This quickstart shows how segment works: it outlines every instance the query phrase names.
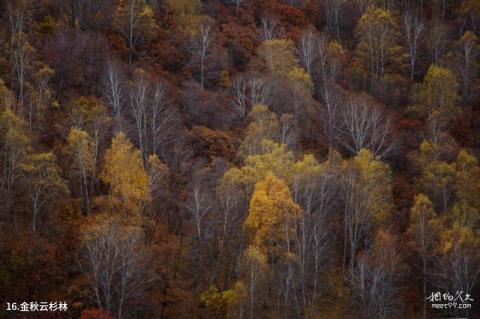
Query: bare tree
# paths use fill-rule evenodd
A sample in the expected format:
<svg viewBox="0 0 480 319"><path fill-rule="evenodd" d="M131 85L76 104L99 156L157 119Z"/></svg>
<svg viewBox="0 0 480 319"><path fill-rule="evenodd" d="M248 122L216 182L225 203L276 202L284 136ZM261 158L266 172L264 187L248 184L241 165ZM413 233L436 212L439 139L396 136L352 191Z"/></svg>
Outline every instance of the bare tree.
<svg viewBox="0 0 480 319"><path fill-rule="evenodd" d="M52 102L52 93L49 87L49 83L55 72L47 66L41 66L38 71L33 74L32 78L31 85L27 86L28 98L28 108L26 117L28 120L30 130L38 129L41 121L42 117L41 111L45 110L48 107L50 102Z"/></svg>
<svg viewBox="0 0 480 319"><path fill-rule="evenodd" d="M416 245L416 251L421 259L422 269L422 289L423 297L427 295L428 273L430 262L434 253L434 248L438 235L438 229L434 219L436 216L432 202L424 194L420 194L415 197L415 201L410 213L410 224L408 231L413 241ZM425 319L427 315L427 311L426 296L423 299L423 318Z"/></svg>
<svg viewBox="0 0 480 319"><path fill-rule="evenodd" d="M477 74L477 61L479 54L478 37L468 30L458 42L455 54L454 69L460 81L463 102L468 103L475 91L473 88Z"/></svg>
<svg viewBox="0 0 480 319"><path fill-rule="evenodd" d="M314 33L315 32L310 29L304 31L301 37L297 46L297 55L299 56L303 66L308 73L308 74L312 75L313 67L314 63L316 60L318 53L317 48L319 39L318 35Z"/></svg>
<svg viewBox="0 0 480 319"><path fill-rule="evenodd" d="M12 62L14 78L17 89L17 103L23 107L25 96L25 86L31 71L31 66L33 58L32 55L35 51L33 47L28 43L27 36L25 32L26 22L26 9L23 4L15 5L11 3L8 5L9 15L9 19L11 31L10 42L9 49L10 47L10 57Z"/></svg>
<svg viewBox="0 0 480 319"><path fill-rule="evenodd" d="M322 84L326 84L336 80L337 75L340 65L337 57L333 55L330 49L330 43L328 39L324 34L318 38L317 45L317 52L316 54L318 58L318 70Z"/></svg>
<svg viewBox="0 0 480 319"><path fill-rule="evenodd" d="M232 94L234 107L243 119L247 114L248 110L254 105L259 104L267 104L271 94L271 85L267 80L254 74L250 75L241 74L234 77L232 85Z"/></svg>
<svg viewBox="0 0 480 319"><path fill-rule="evenodd" d="M20 167L23 171L23 177L25 182L27 193L32 205L32 230L36 232L38 224L38 220L42 212L46 213L46 206L54 203L53 198L58 199L68 192L65 182L61 176L61 170L57 163L55 156L51 153L31 154L24 163L21 163Z"/></svg>
<svg viewBox="0 0 480 319"><path fill-rule="evenodd" d="M429 29L428 42L430 48L431 54L432 64L438 64L440 59L445 51L447 32L447 28L442 22L438 20L434 20L431 25Z"/></svg>
<svg viewBox="0 0 480 319"><path fill-rule="evenodd" d="M142 70L136 70L130 89L130 109L134 119L135 135L134 139L138 144L145 162L151 154L155 154L165 158L165 145L172 142L176 139L175 132L177 125L177 115L170 106L167 91L167 87L162 80L157 80L157 84L152 83L153 81L148 78L146 72Z"/></svg>
<svg viewBox="0 0 480 319"><path fill-rule="evenodd" d="M223 220L223 236L226 241L233 234L236 222L240 223L239 220L241 216L246 212L241 210L245 208L247 199L240 184L237 181L228 179L221 182L217 188L216 193L216 197L220 204Z"/></svg>
<svg viewBox="0 0 480 319"><path fill-rule="evenodd" d="M251 106L258 104L267 104L270 98L271 94L271 85L268 80L259 76L253 76L248 80L249 97L249 101Z"/></svg>
<svg viewBox="0 0 480 319"><path fill-rule="evenodd" d="M0 115L0 148L2 163L2 177L0 181L1 188L6 192L5 198L6 206L5 210L12 215L16 225L15 199L15 195L17 191L18 181L22 176L21 165L31 153L31 138L27 131L27 123L20 117L15 115L11 108L6 108Z"/></svg>
<svg viewBox="0 0 480 319"><path fill-rule="evenodd" d="M381 233L384 242L378 243L363 255L358 258L358 262L355 268L355 273L350 282L352 288L354 305L358 305L363 317L369 318L380 319L390 318L396 315L398 308L397 301L395 297L398 293L402 270L403 269L400 257L396 252L397 248L392 241L390 235Z"/></svg>
<svg viewBox="0 0 480 319"><path fill-rule="evenodd" d="M149 95L150 85L144 70L136 70L134 80L133 80L130 92L130 108L135 121L136 137L142 156L145 165L148 156L147 145L146 147L147 139L147 109L149 105Z"/></svg>
<svg viewBox="0 0 480 319"><path fill-rule="evenodd" d="M294 116L292 114L284 113L280 118L279 125L280 123L279 132L279 141L284 144L292 148L296 145L298 137L298 129L297 129Z"/></svg>
<svg viewBox="0 0 480 319"><path fill-rule="evenodd" d="M119 319L128 317L129 306L133 306L134 301L140 301L146 288L152 283L154 277L149 269L149 254L143 245L143 236L140 230L126 227L115 221L109 221L100 226L100 231L93 230L86 234L85 239L81 265L86 272L96 296L96 301L99 307L115 314Z"/></svg>
<svg viewBox="0 0 480 319"><path fill-rule="evenodd" d="M338 58L333 55L329 48L329 43L326 36L321 36L317 42L318 62L316 69L317 80L319 84L316 89L321 98L322 106L320 114L324 132L329 141L329 147L332 148L336 137L339 121L339 114L338 110L343 98L343 93L340 88L336 83L336 79L339 67L339 63Z"/></svg>
<svg viewBox="0 0 480 319"><path fill-rule="evenodd" d="M249 318L252 319L256 317L254 317L255 305L255 301L259 299L257 292L261 283L265 276L265 270L267 261L265 256L254 246L251 246L247 248L245 255L245 262L246 266L244 272L245 280L247 284L247 288L249 299Z"/></svg>
<svg viewBox="0 0 480 319"><path fill-rule="evenodd" d="M198 68L198 81L202 89L205 88L205 84L206 80L210 77L210 72L212 68L212 58L214 54L214 49L213 51L214 43L214 24L212 20L208 18L204 18L200 20L198 27L198 33L192 38L190 43L189 50L192 56L192 64Z"/></svg>
<svg viewBox="0 0 480 319"><path fill-rule="evenodd" d="M212 195L207 189L204 184L203 177L204 172L201 169L200 175L194 176L193 175L193 179L185 206L186 210L193 218L196 235L196 239L201 242L205 239L206 235L205 232L207 215L212 211Z"/></svg>
<svg viewBox="0 0 480 319"><path fill-rule="evenodd" d="M349 273L345 276L352 279L355 277L354 268L355 263L354 262L361 239L366 235L370 225L369 212L367 202L369 197L363 198L364 195L368 196L368 192L359 191L359 188L357 184L358 173L353 170L351 170L346 173L342 187L343 200L344 206L344 242L343 265L346 266L347 250L349 251L349 259L348 263L349 267Z"/></svg>
<svg viewBox="0 0 480 319"><path fill-rule="evenodd" d="M96 161L95 163L93 144L91 138L87 132L75 128L71 128L68 138L68 152L73 160L73 166L72 175L76 175L79 180L80 188L80 192L83 199L82 202L82 213L86 216L88 215L90 208L91 189L89 187L89 180L93 179L92 174L95 170Z"/></svg>
<svg viewBox="0 0 480 319"><path fill-rule="evenodd" d="M392 152L395 145L392 134L391 118L370 98L365 96L355 96L349 98L344 104L341 109L341 124L339 128L339 136L340 142L350 153L357 154L363 148L367 148L374 156L378 156L383 158L388 156Z"/></svg>
<svg viewBox="0 0 480 319"><path fill-rule="evenodd" d="M331 35L337 37L335 38L340 39L339 19L339 15L341 7L345 0L325 0L324 3L325 8L326 26L326 32Z"/></svg>
<svg viewBox="0 0 480 319"><path fill-rule="evenodd" d="M248 88L247 80L243 74L240 74L233 78L232 83L232 88L233 104L235 108L242 118L246 117L247 111L247 105L248 101L247 94L247 86Z"/></svg>
<svg viewBox="0 0 480 319"><path fill-rule="evenodd" d="M304 171L300 170L296 171L293 176L291 185L294 201L302 207L302 216L299 222L299 229L297 236L296 255L298 256L299 272L296 279L297 285L301 291L301 298L303 307L308 307L315 303L319 294L321 281L320 274L327 266L327 249L330 244L329 232L327 228L328 219L335 204L335 195L338 194L338 184L335 180L335 167L329 163L323 170L318 166L312 166Z"/></svg>
<svg viewBox="0 0 480 319"><path fill-rule="evenodd" d="M115 132L121 131L123 127L123 105L125 96L124 87L124 76L120 66L117 62L111 60L107 62L107 66L104 73L103 94L106 100L106 104L110 107L113 118L115 122Z"/></svg>
<svg viewBox="0 0 480 319"><path fill-rule="evenodd" d="M228 269L224 275L226 280L235 276L239 276L238 270L241 265L241 260L244 244L242 238L244 234L241 225L248 209L248 205L249 199L244 188L238 180L234 178L223 178L216 188L216 196L219 213L215 225L218 225L220 230L220 238L219 256L215 270Z"/></svg>
<svg viewBox="0 0 480 319"><path fill-rule="evenodd" d="M436 287L444 291L461 292L464 298L467 294L472 296L472 292L478 281L480 270L479 266L480 262L479 245L472 230L456 223L452 228L445 231L448 237L449 245L443 244L444 249L441 254L438 254L432 269L433 277L433 282ZM468 317L470 309L452 309L451 314L455 316Z"/></svg>
<svg viewBox="0 0 480 319"><path fill-rule="evenodd" d="M321 121L323 128L325 134L329 142L329 148L331 149L336 141L339 128L341 122L339 119L340 114L339 109L342 104L343 95L339 88L336 84L332 83L325 83L320 90L321 95L323 103L321 110Z"/></svg>
<svg viewBox="0 0 480 319"><path fill-rule="evenodd" d="M267 40L272 40L279 37L280 35L280 28L277 21L274 17L270 16L265 16L261 19L262 35L261 33L262 39L262 40L266 41Z"/></svg>
<svg viewBox="0 0 480 319"><path fill-rule="evenodd" d="M150 143L150 148L151 154L157 154L163 158L166 158L166 146L179 138L176 136L178 125L178 115L174 108L171 105L168 96L168 87L161 81L156 84L153 90L153 98L152 98L150 111L148 115L150 131L150 134L147 136Z"/></svg>
<svg viewBox="0 0 480 319"><path fill-rule="evenodd" d="M135 51L140 42L155 30L157 27L154 19L152 10L145 1L137 0L129 0L125 1L122 1L118 7L115 16L115 25L127 41L128 47L130 49L129 54L129 62L131 65Z"/></svg>
<svg viewBox="0 0 480 319"><path fill-rule="evenodd" d="M421 37L424 27L424 23L422 18L419 14L412 11L405 11L403 18L403 25L407 42L409 55L410 69L410 77L412 81L413 81L418 53L418 47L420 43Z"/></svg>

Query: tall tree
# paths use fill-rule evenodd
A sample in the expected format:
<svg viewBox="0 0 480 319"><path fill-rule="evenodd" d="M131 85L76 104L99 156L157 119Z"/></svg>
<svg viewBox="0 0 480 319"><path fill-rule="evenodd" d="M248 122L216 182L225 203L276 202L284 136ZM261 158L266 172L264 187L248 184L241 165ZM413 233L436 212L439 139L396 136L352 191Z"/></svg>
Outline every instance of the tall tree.
<svg viewBox="0 0 480 319"><path fill-rule="evenodd" d="M10 51L10 56L13 68L12 67L14 81L17 92L17 102L22 107L24 106L25 94L25 87L30 75L32 67L33 57L35 50L28 41L27 27L28 13L28 1L12 1L7 6L11 32L10 37L10 43L9 47Z"/></svg>
<svg viewBox="0 0 480 319"><path fill-rule="evenodd" d="M279 257L283 256L291 251L294 239L294 231L300 216L300 207L292 200L290 192L286 183L271 173L256 184L250 203L248 215L245 221L245 225L252 234L252 243L262 251L268 258L271 261Z"/></svg>
<svg viewBox="0 0 480 319"><path fill-rule="evenodd" d="M418 88L416 109L420 114L433 120L437 119L443 123L443 127L458 115L461 111L457 104L459 99L458 90L458 84L454 74L449 70L435 65L431 65L423 81Z"/></svg>
<svg viewBox="0 0 480 319"><path fill-rule="evenodd" d="M355 274L352 281L354 305L358 305L363 317L380 319L397 316L400 309L395 297L399 292L399 286L401 285L402 275L406 269L402 263L401 256L398 254L397 241L396 237L385 231L380 231L375 237L374 243L368 252L359 257L358 263L355 268Z"/></svg>
<svg viewBox="0 0 480 319"><path fill-rule="evenodd" d="M141 41L150 36L155 32L158 27L154 18L153 10L145 0L120 0L120 1L114 16L115 25L124 37L126 39L129 50L129 62L131 64L136 53L137 48Z"/></svg>
<svg viewBox="0 0 480 319"><path fill-rule="evenodd" d="M345 164L346 166L342 178L342 198L344 205L344 214L343 218L344 226L344 254L343 258L344 266L346 265L348 256L349 273L344 274L353 281L355 260L361 241L368 243L372 243L372 232L384 225L389 220L392 206L391 175L390 169L388 165L379 161L367 149L362 149L355 157Z"/></svg>
<svg viewBox="0 0 480 319"><path fill-rule="evenodd" d="M424 23L422 17L416 12L410 10L405 12L403 18L403 24L404 32L407 43L409 56L410 68L410 78L412 82L416 72L417 60L419 52L419 46L421 43L421 37L424 30Z"/></svg>
<svg viewBox="0 0 480 319"><path fill-rule="evenodd" d="M214 22L209 16L203 17L199 20L197 28L193 34L190 43L189 48L192 58L191 62L195 69L195 72L199 83L202 89L205 88L206 81L211 78L214 65L215 52L214 47L215 43Z"/></svg>
<svg viewBox="0 0 480 319"><path fill-rule="evenodd" d="M454 70L459 80L463 103L466 104L471 101L471 99L474 94L474 89L477 83L478 59L480 48L479 39L472 31L466 31L456 44L456 48L454 56Z"/></svg>
<svg viewBox="0 0 480 319"><path fill-rule="evenodd" d="M480 270L478 266L480 262L480 256L479 251L480 243L478 237L470 228L461 226L458 222L454 222L453 225L445 227L440 234L440 241L439 254L437 257L437 266L434 272L436 275L435 286L439 289L447 291L459 291L472 297L473 288L476 284L480 274ZM471 315L471 309L454 309L448 312L455 316L467 316Z"/></svg>
<svg viewBox="0 0 480 319"><path fill-rule="evenodd" d="M292 196L294 200L302 209L296 239L297 243L295 252L298 257L299 272L296 280L301 289L302 305L305 309L312 308L320 294L322 283L321 275L328 267L327 261L331 240L328 224L332 217L336 203L335 198L338 194L339 185L335 179L339 177L335 172L338 168L333 155L330 161L321 164L311 155L306 155L293 165L293 172L291 182Z"/></svg>
<svg viewBox="0 0 480 319"><path fill-rule="evenodd" d="M427 39L430 52L431 56L431 63L437 65L444 54L446 50L447 36L448 30L447 26L437 19L435 19L431 22Z"/></svg>
<svg viewBox="0 0 480 319"><path fill-rule="evenodd" d="M154 281L150 267L150 253L143 244L143 233L139 227L128 225L121 221L100 215L83 231L82 255L81 264L87 275L92 288L95 294L95 300L99 308L112 313L119 319L131 317L135 303L141 302L146 289Z"/></svg>
<svg viewBox="0 0 480 319"><path fill-rule="evenodd" d="M148 183L149 179L144 167L140 151L136 149L123 133L118 133L112 140L112 146L105 152L103 169L100 176L101 179L110 186L110 191L109 200L114 209L118 207L121 212L135 215L141 212L144 206L145 202L149 200L148 187Z"/></svg>
<svg viewBox="0 0 480 319"><path fill-rule="evenodd" d="M326 24L325 31L332 37L336 37L339 41L340 37L340 13L343 3L344 5L344 0L324 0Z"/></svg>
<svg viewBox="0 0 480 319"><path fill-rule="evenodd" d="M292 41L284 39L275 39L271 40L265 40L259 48L258 51L259 56L264 60L269 71L274 76L286 76L294 67L298 66L298 61L294 54L294 46Z"/></svg>
<svg viewBox="0 0 480 319"><path fill-rule="evenodd" d="M83 96L67 104L72 126L71 131L85 132L77 136L79 139L75 139L79 144L83 150L89 150L93 153L84 158L91 160L92 164L88 166L91 170L89 176L90 182L88 188L88 193L93 195L98 179L97 174L100 154L103 150L106 142L102 137L107 134L112 121L105 106L99 99L89 96L87 97ZM76 144L69 140L69 146ZM69 148L70 152L76 147ZM85 147L91 143L91 150L89 146Z"/></svg>
<svg viewBox="0 0 480 319"><path fill-rule="evenodd" d="M455 164L455 173L453 189L455 193L455 202L452 209L453 217L461 226L472 228L474 230L479 230L479 224L480 220L479 216L480 206L480 199L477 195L480 190L480 168L475 157L470 154L465 150L461 150L458 155Z"/></svg>
<svg viewBox="0 0 480 319"><path fill-rule="evenodd" d="M261 151L261 141L264 139L276 140L278 138L279 126L279 122L276 114L270 111L266 105L257 104L253 106L251 112L249 114L252 120L247 128L245 137L240 147L241 153L245 155L253 155Z"/></svg>
<svg viewBox="0 0 480 319"><path fill-rule="evenodd" d="M26 159L31 152L31 138L27 131L27 123L20 117L14 114L10 108L6 108L0 115L0 121L1 155L3 167L2 174L2 187L6 192L6 211L11 214L16 224L15 204L15 195L17 191L18 183L21 172L20 166Z"/></svg>
<svg viewBox="0 0 480 319"><path fill-rule="evenodd" d="M104 72L103 83L103 94L106 100L106 104L110 107L112 115L115 122L115 132L122 131L123 126L125 90L124 80L124 75L118 62L114 61L108 61L106 68Z"/></svg>
<svg viewBox="0 0 480 319"><path fill-rule="evenodd" d="M336 83L340 69L341 70L343 62L345 56L345 52L341 45L337 42L329 42L325 35L319 39L318 46L318 75L313 79L320 83L316 89L321 98L322 106L320 116L323 127L324 133L328 138L330 150L333 146L338 132L339 116L339 109L342 103L344 93Z"/></svg>
<svg viewBox="0 0 480 319"><path fill-rule="evenodd" d="M337 137L340 143L351 153L356 154L363 148L367 149L376 157L388 157L395 147L395 142L393 138L393 131L390 117L373 99L365 95L361 96L353 95L346 100L344 105L340 110L340 122Z"/></svg>
<svg viewBox="0 0 480 319"><path fill-rule="evenodd" d="M355 65L359 67L361 73L366 73L367 76L360 74L361 78L369 78L371 92L375 94L379 94L379 86L385 75L389 74L393 71L391 67L397 67L402 65L403 56L401 48L397 42L398 35L397 26L394 18L390 11L372 6L370 6L365 12L357 24L355 32L359 41L355 51Z"/></svg>
<svg viewBox="0 0 480 319"><path fill-rule="evenodd" d="M142 157L145 163L149 156L153 154L164 156L165 148L166 144L170 143L176 139L175 134L177 126L177 114L170 105L167 93L167 87L160 79L156 83L150 79L147 73L141 69L137 69L134 73L133 81L131 81L129 94L130 100L130 110L134 120L134 139L138 145L142 154Z"/></svg>
<svg viewBox="0 0 480 319"><path fill-rule="evenodd" d="M439 225L433 205L429 198L423 194L418 194L415 197L413 206L410 213L410 223L407 232L411 236L415 249L418 253L421 260L422 274L421 272L422 282L423 310L423 318L426 318L427 312L426 298L428 289L428 283L429 265L431 262L434 252L434 247L438 237Z"/></svg>
<svg viewBox="0 0 480 319"><path fill-rule="evenodd" d="M31 75L31 84L27 86L28 100L28 108L26 105L26 117L28 120L30 130L38 130L44 119L44 112L51 106L55 104L54 97L54 93L48 84L56 72L47 66L41 65L35 73Z"/></svg>
<svg viewBox="0 0 480 319"><path fill-rule="evenodd" d="M249 318L252 319L256 317L254 317L255 311L255 301L259 299L258 292L261 281L265 279L268 266L267 265L267 259L265 255L260 251L258 247L250 245L245 253L245 270L246 268L245 280L247 288L248 293L249 305Z"/></svg>
<svg viewBox="0 0 480 319"><path fill-rule="evenodd" d="M250 243L265 256L271 270L283 279L275 283L269 282L270 287L276 286L276 289L278 298L283 297L284 313L286 317L289 312L289 308L290 298L292 291L295 245L296 245L295 234L301 214L300 207L293 200L287 185L288 184L271 173L267 173L266 177L258 182L256 185L250 202L248 214L244 224L250 236Z"/></svg>
<svg viewBox="0 0 480 319"><path fill-rule="evenodd" d="M311 29L306 29L303 33L297 45L297 54L299 57L303 67L304 67L308 74L312 75L313 67L318 55L318 51L317 48L320 40L318 35Z"/></svg>
<svg viewBox="0 0 480 319"><path fill-rule="evenodd" d="M74 165L73 169L80 180L80 185L81 195L83 199L82 208L83 215L88 215L90 208L92 193L91 195L90 181L93 177L96 165L95 156L94 143L87 132L72 127L68 136L68 151L72 157Z"/></svg>
<svg viewBox="0 0 480 319"><path fill-rule="evenodd" d="M57 199L63 194L68 193L67 187L65 182L61 176L60 168L56 162L55 156L51 153L38 153L30 156L22 163L21 168L24 174L26 187L28 191L28 196L31 202L32 208L32 229L37 231L38 220L45 205L53 203L53 199Z"/></svg>
<svg viewBox="0 0 480 319"><path fill-rule="evenodd" d="M436 209L446 213L450 208L453 198L453 190L455 171L454 165L440 160L431 162L424 168L420 178L420 182L425 193L429 195L429 196L435 204Z"/></svg>

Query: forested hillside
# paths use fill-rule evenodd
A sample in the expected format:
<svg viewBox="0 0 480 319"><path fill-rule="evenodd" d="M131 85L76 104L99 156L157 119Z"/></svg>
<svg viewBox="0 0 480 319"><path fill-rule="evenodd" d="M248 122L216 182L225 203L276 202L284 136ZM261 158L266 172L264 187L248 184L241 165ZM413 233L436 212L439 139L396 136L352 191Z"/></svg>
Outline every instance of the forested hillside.
<svg viewBox="0 0 480 319"><path fill-rule="evenodd" d="M0 318L163 319L203 318L208 319L430 318L451 317L479 318L480 287L480 93L480 0L0 0ZM66 301L69 311L20 312L20 303ZM434 296L436 292L453 296L457 304L471 304L471 308L434 309Z"/></svg>

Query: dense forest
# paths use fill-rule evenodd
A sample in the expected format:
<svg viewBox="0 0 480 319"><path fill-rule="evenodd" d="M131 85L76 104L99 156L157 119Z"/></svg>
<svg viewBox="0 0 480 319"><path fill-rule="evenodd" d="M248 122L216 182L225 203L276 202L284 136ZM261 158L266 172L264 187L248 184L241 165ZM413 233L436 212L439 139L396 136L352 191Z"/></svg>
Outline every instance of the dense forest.
<svg viewBox="0 0 480 319"><path fill-rule="evenodd" d="M306 319L329 318L478 318L480 259L480 0L0 0L0 318L76 318L87 319L170 318ZM68 312L21 312L21 303L67 302ZM436 292L453 296L456 303L471 304L466 308L434 309L432 303Z"/></svg>

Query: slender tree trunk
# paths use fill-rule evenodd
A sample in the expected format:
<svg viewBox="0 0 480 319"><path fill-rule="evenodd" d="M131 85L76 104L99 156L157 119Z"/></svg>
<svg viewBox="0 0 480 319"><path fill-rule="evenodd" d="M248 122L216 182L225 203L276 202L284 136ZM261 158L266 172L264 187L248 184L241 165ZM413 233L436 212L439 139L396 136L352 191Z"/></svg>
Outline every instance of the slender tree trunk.
<svg viewBox="0 0 480 319"><path fill-rule="evenodd" d="M423 269L422 267L422 272L423 288L422 286L423 294L422 298L423 300L423 319L426 319L427 309L426 301L427 289L427 268L426 259L423 253L422 259Z"/></svg>

